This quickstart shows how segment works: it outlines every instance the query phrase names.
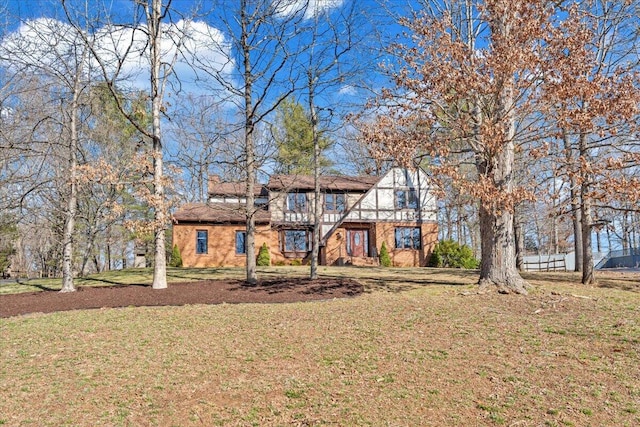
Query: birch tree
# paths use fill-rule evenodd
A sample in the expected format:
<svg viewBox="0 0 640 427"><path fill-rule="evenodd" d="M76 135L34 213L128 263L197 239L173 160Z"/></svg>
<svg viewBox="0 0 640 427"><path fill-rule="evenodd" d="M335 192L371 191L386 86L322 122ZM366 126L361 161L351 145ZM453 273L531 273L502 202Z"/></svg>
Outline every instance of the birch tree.
<svg viewBox="0 0 640 427"><path fill-rule="evenodd" d="M165 23L169 15L172 0L136 0L133 8L134 14L131 24L122 26L107 23L102 31L90 33L83 30L78 23L88 17L76 14L69 4L69 0L61 0L69 23L73 25L89 50L93 61L98 65L120 111L151 145L150 154L153 174L150 193L144 197L154 210L154 217L150 226L154 236L154 258L153 289L163 289L167 287L166 266L165 232L168 226L167 202L165 193L166 179L164 175L163 144L161 119L165 106L163 102L168 82L173 73L173 68L178 57L182 34L180 31L174 31L171 43L174 49L162 50L162 42L171 35ZM126 75L127 69L133 64L140 64L149 77L149 89L148 93L151 115L151 126L147 126L147 121L139 118L135 112L128 111L117 90L117 84L132 76ZM109 16L113 12L106 9L105 13ZM140 58L147 61L141 63Z"/></svg>

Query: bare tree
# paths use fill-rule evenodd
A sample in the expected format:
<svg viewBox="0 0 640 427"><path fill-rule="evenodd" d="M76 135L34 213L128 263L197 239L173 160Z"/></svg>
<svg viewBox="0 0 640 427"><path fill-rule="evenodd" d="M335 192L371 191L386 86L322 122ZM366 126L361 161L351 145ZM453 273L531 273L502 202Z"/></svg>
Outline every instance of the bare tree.
<svg viewBox="0 0 640 427"><path fill-rule="evenodd" d="M306 98L313 145L314 206L313 217L312 246L310 268L310 279L317 279L321 233L321 220L323 205L321 197L320 178L322 170L322 157L324 133L332 128L331 121L339 108L326 99L327 93L334 93L351 84L363 73L368 65L357 59L359 48L365 47L366 32L362 31L364 14L357 2L336 9L319 9L315 3L306 3L297 13L309 18L306 34L302 33L308 41L297 57L304 75L303 94ZM356 31L359 25L361 31Z"/></svg>
<svg viewBox="0 0 640 427"><path fill-rule="evenodd" d="M81 98L89 85L88 53L82 40L60 22L52 19L38 19L24 22L19 32L5 39L2 45L2 58L14 64L19 64L22 72L32 73L39 76L44 85L43 89L52 96L56 97L61 106L58 126L65 149L66 164L63 169L67 188L62 192L65 205L62 209L64 220L62 236L62 292L75 292L74 279L74 235L77 216L78 194L77 172L80 143ZM47 121L52 118L44 116L41 120Z"/></svg>
<svg viewBox="0 0 640 427"><path fill-rule="evenodd" d="M193 94L186 94L173 109L173 119L168 130L177 145L173 152L169 154L169 161L181 169L183 174L184 185L180 195L185 202L207 202L208 179L211 174L218 175L225 175L225 164L235 164L234 160L227 161L229 152L230 138L226 131L227 123L223 118L224 112L221 107L206 96L197 96Z"/></svg>
<svg viewBox="0 0 640 427"><path fill-rule="evenodd" d="M222 58L212 62L207 58L192 57L194 68L215 81L216 85L211 92L221 97L221 102L228 103L236 109L240 118L237 128L242 136L242 165L243 179L246 185L245 199L246 229L246 281L251 284L257 283L255 240L255 216L258 209L255 204L255 193L261 158L257 154L259 126L296 88L297 75L293 60L297 52L296 30L303 17L290 11L289 7L294 3L290 0L239 0L235 2L223 2L211 14L212 19L223 26L224 37L217 31L212 31L208 34L211 44L217 45Z"/></svg>

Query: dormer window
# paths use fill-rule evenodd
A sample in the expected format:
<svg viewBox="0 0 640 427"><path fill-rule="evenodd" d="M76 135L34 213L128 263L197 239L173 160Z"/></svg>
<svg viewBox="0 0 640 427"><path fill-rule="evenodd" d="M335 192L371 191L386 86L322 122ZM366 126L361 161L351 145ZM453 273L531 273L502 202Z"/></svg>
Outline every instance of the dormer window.
<svg viewBox="0 0 640 427"><path fill-rule="evenodd" d="M395 195L395 205L397 209L418 209L418 200L417 193L415 189L402 189L400 190L396 190Z"/></svg>
<svg viewBox="0 0 640 427"><path fill-rule="evenodd" d="M287 210L291 212L307 212L307 198L305 193L287 193Z"/></svg>
<svg viewBox="0 0 640 427"><path fill-rule="evenodd" d="M346 208L346 198L344 193L325 193L325 212L332 212L341 213L345 212Z"/></svg>

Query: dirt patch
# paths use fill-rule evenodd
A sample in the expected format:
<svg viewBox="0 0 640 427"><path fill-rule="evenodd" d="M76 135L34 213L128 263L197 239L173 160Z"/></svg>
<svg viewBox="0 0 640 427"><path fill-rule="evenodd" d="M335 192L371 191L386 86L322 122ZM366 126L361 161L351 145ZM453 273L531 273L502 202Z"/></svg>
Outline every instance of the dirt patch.
<svg viewBox="0 0 640 427"><path fill-rule="evenodd" d="M224 281L211 280L171 284L165 290L154 290L148 285L123 285L104 287L80 287L76 292L63 294L57 291L47 291L6 295L0 296L0 317L9 317L33 313L47 313L80 309L91 309L136 306L177 306L191 304L252 303L279 303L320 300L356 296L363 292L363 286L354 280L337 278L311 280L306 278L283 278L265 280L254 286L249 286L245 282L236 280Z"/></svg>

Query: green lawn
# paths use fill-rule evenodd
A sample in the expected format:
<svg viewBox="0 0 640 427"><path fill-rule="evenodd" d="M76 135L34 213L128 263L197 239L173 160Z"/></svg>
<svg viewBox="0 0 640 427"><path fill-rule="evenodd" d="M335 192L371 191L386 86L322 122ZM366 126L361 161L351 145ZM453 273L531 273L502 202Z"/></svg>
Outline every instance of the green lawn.
<svg viewBox="0 0 640 427"><path fill-rule="evenodd" d="M613 275L602 278L603 287L583 287L573 273L526 275L535 288L529 297L473 293L476 272L426 269L322 268L321 275L353 277L365 284L367 292L356 298L309 303L194 306L90 310L0 319L0 425L15 426L216 426L319 426L323 425L402 426L626 426L640 425L640 276ZM242 269L170 270L170 282L204 278L242 278ZM78 284L150 283L151 272L146 269L100 275ZM260 275L305 275L305 268L273 268L260 270ZM38 286L52 287L55 283L37 282Z"/></svg>

